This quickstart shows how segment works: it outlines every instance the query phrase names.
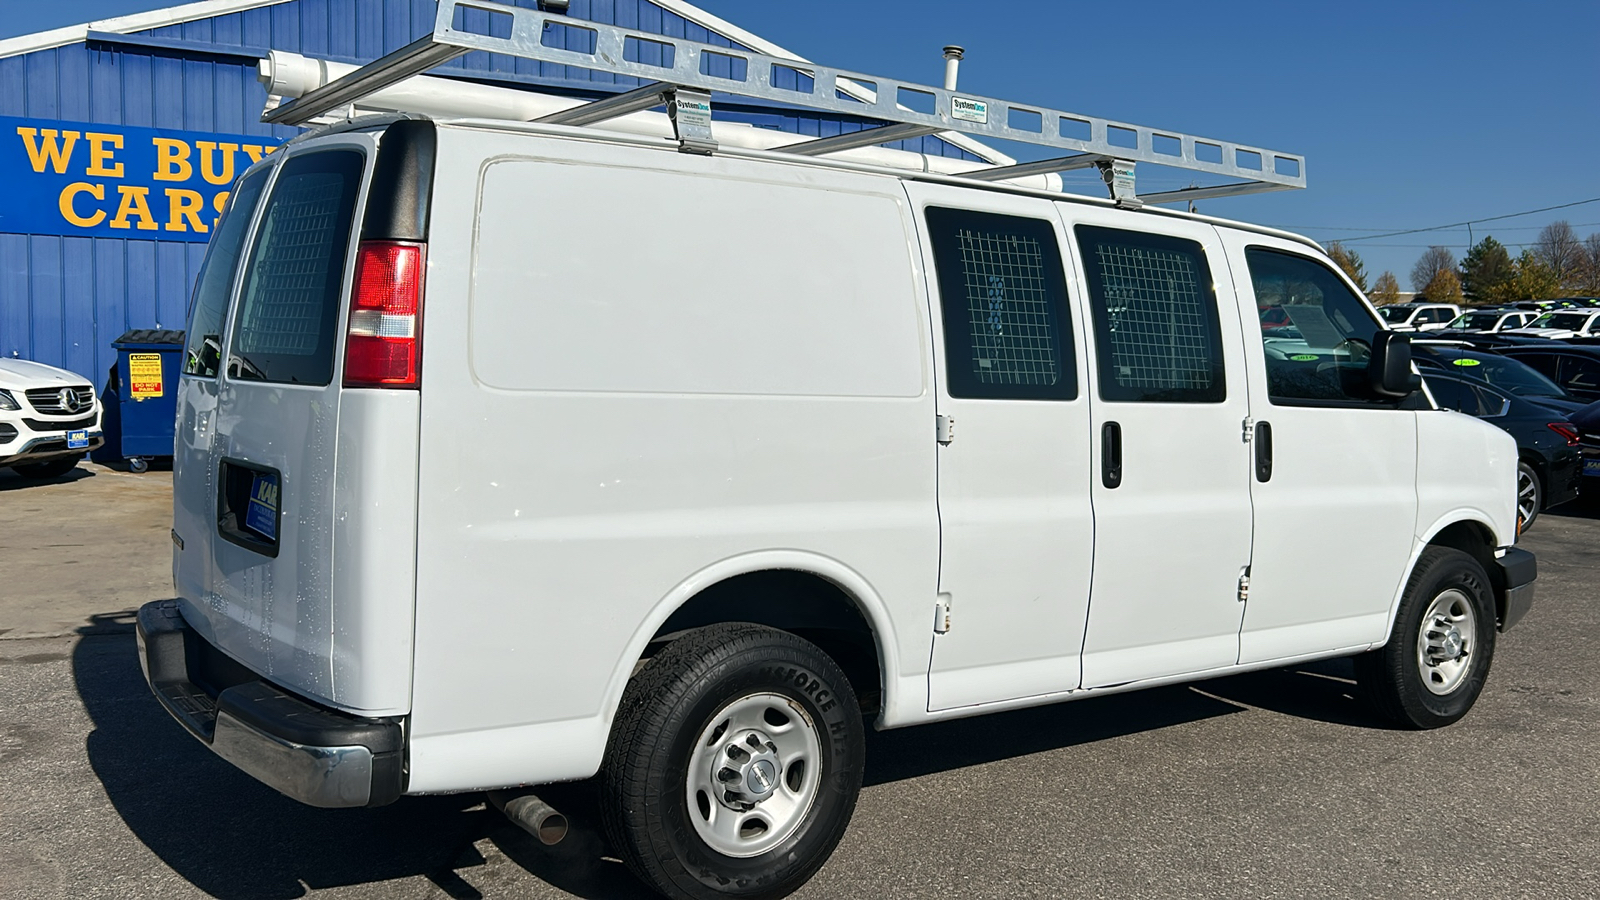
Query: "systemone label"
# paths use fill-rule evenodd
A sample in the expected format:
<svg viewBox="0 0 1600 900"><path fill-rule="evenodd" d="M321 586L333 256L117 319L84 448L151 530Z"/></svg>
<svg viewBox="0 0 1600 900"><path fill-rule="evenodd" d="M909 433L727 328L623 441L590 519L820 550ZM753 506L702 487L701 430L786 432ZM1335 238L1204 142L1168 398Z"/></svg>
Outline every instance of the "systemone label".
<svg viewBox="0 0 1600 900"><path fill-rule="evenodd" d="M986 101L971 99L957 96L952 98L952 117L955 119L983 124L987 124L987 105Z"/></svg>

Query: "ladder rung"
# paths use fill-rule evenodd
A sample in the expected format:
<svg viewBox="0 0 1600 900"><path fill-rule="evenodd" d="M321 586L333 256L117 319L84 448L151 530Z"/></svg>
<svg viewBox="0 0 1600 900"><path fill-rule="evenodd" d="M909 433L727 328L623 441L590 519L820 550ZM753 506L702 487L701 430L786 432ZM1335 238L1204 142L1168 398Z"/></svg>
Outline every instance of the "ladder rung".
<svg viewBox="0 0 1600 900"><path fill-rule="evenodd" d="M313 91L291 102L283 104L263 114L262 121L267 123L298 125L415 75L420 74L467 53L471 49L437 42L431 34L422 38Z"/></svg>
<svg viewBox="0 0 1600 900"><path fill-rule="evenodd" d="M591 102L554 113L536 120L541 123L571 126L585 126L663 105L666 101L664 94L672 90L668 84L652 83L622 94Z"/></svg>
<svg viewBox="0 0 1600 900"><path fill-rule="evenodd" d="M913 139L936 133L945 129L921 125L901 124L867 128L857 131L784 146L778 149L782 152L811 156L817 156L899 140Z"/></svg>
<svg viewBox="0 0 1600 900"><path fill-rule="evenodd" d="M1071 156L985 169L965 173L961 176L984 181L998 181L1073 170L1092 167L1115 158L1101 154L1085 153Z"/></svg>

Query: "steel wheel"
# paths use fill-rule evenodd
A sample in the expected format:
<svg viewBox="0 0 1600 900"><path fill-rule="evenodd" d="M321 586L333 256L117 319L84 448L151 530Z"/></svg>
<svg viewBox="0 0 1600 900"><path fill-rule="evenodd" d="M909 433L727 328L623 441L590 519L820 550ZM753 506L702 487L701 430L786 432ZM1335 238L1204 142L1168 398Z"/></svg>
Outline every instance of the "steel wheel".
<svg viewBox="0 0 1600 900"><path fill-rule="evenodd" d="M1477 639L1477 620L1471 599L1461 590L1452 588L1436 596L1422 617L1417 639L1417 662L1424 686L1434 695L1448 695L1457 688L1470 670Z"/></svg>
<svg viewBox="0 0 1600 900"><path fill-rule="evenodd" d="M1519 463L1517 477L1517 512L1524 530L1537 518L1542 506L1542 490L1536 473L1525 463Z"/></svg>
<svg viewBox="0 0 1600 900"><path fill-rule="evenodd" d="M821 745L817 728L805 710L791 699L776 694L764 693L740 697L718 711L699 737L689 763L686 790L691 822L702 840L713 849L729 857L746 858L761 855L789 838L801 824L816 798L820 771Z"/></svg>

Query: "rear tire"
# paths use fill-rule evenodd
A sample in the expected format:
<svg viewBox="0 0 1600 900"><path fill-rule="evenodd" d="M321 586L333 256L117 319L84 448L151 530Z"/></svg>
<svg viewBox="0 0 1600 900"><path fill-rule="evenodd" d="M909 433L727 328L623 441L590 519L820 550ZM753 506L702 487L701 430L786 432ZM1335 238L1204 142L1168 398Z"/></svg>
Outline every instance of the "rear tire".
<svg viewBox="0 0 1600 900"><path fill-rule="evenodd" d="M705 627L678 639L649 661L628 685L619 709L601 773L602 814L610 843L634 873L667 896L687 900L780 898L800 887L827 861L846 829L858 795L864 763L864 728L855 693L840 668L819 648L792 634L753 624L734 623Z"/></svg>
<svg viewBox="0 0 1600 900"><path fill-rule="evenodd" d="M39 480L53 479L64 475L76 467L81 457L74 456L65 458L55 459L37 463L17 464L12 466L13 470L19 475L25 478Z"/></svg>
<svg viewBox="0 0 1600 900"><path fill-rule="evenodd" d="M1432 546L1423 552L1408 582L1388 644L1355 658L1357 679L1363 694L1380 715L1405 728L1430 729L1452 724L1465 716L1481 693L1491 665L1496 635L1496 615L1492 584L1479 561L1462 551Z"/></svg>
<svg viewBox="0 0 1600 900"><path fill-rule="evenodd" d="M1521 525L1524 532L1532 525L1542 511L1545 491L1542 482L1537 473L1528 463L1519 461L1517 476L1517 511L1522 520Z"/></svg>

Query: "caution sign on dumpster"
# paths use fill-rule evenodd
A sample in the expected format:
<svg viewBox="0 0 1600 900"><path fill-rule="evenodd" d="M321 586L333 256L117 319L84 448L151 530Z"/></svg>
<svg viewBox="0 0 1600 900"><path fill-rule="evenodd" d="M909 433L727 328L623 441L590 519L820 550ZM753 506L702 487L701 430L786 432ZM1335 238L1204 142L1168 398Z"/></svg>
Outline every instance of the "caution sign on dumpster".
<svg viewBox="0 0 1600 900"><path fill-rule="evenodd" d="M135 353L129 355L129 368L130 396L136 400L140 400L163 396L162 356L157 353Z"/></svg>

